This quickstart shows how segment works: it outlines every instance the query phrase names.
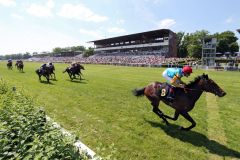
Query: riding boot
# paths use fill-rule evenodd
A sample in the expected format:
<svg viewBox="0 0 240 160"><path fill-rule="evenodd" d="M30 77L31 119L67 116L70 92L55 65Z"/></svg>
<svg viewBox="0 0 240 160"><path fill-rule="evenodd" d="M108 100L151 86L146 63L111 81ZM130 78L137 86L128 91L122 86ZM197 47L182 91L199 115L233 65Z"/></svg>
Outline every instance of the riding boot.
<svg viewBox="0 0 240 160"><path fill-rule="evenodd" d="M175 98L170 96L167 97L168 101L172 103L173 102Z"/></svg>
<svg viewBox="0 0 240 160"><path fill-rule="evenodd" d="M173 91L170 91L167 97L168 101L172 103L174 101L175 97L175 95Z"/></svg>

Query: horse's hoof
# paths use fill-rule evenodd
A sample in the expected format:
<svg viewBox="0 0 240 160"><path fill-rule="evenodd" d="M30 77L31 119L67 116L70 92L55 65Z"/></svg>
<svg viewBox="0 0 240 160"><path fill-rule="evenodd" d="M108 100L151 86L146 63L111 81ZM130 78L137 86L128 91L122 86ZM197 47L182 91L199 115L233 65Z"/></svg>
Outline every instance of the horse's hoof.
<svg viewBox="0 0 240 160"><path fill-rule="evenodd" d="M179 130L188 131L190 130L187 128L185 128L181 126L180 125Z"/></svg>
<svg viewBox="0 0 240 160"><path fill-rule="evenodd" d="M167 125L169 125L171 124L167 121L163 121L165 120L161 121Z"/></svg>

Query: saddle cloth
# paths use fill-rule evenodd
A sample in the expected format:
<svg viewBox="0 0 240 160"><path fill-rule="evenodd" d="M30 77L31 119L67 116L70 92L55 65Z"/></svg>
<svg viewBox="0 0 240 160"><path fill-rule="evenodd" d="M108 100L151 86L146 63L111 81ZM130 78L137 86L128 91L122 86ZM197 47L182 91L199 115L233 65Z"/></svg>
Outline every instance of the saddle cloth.
<svg viewBox="0 0 240 160"><path fill-rule="evenodd" d="M160 87L159 85L159 89L157 95L161 96L162 97L168 97L172 95L173 93L174 95L174 87L171 85L167 83L162 83Z"/></svg>

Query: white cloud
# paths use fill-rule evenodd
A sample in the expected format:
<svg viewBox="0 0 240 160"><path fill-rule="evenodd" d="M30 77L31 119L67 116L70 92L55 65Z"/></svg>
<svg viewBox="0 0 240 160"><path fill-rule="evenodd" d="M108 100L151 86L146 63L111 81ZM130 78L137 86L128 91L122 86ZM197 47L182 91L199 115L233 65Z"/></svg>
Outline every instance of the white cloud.
<svg viewBox="0 0 240 160"><path fill-rule="evenodd" d="M0 5L6 6L7 7L11 6L15 6L16 4L15 0L0 0Z"/></svg>
<svg viewBox="0 0 240 160"><path fill-rule="evenodd" d="M176 21L173 19L165 19L161 20L158 24L158 27L163 29L165 29L163 28L168 29L176 24Z"/></svg>
<svg viewBox="0 0 240 160"><path fill-rule="evenodd" d="M34 4L34 3L30 5L30 7L26 9L27 13L28 13L34 16L39 17L51 17L53 16L52 9L54 6L54 2L52 0L48 0L46 4L44 5Z"/></svg>
<svg viewBox="0 0 240 160"><path fill-rule="evenodd" d="M78 37L73 35L73 36L62 32L47 28L44 26L26 26L25 29L28 32L22 32L23 28L23 27L20 26L19 28L7 28L0 30L0 54L12 54L30 52L52 51L53 48L58 47L64 47L82 45L86 46L85 41L83 41Z"/></svg>
<svg viewBox="0 0 240 160"><path fill-rule="evenodd" d="M230 17L226 19L225 22L228 23L228 24L233 22L233 17Z"/></svg>
<svg viewBox="0 0 240 160"><path fill-rule="evenodd" d="M122 28L114 27L110 28L107 30L109 33L119 34L126 33L126 30Z"/></svg>
<svg viewBox="0 0 240 160"><path fill-rule="evenodd" d="M125 20L123 19L119 19L121 20L117 20L117 24L120 25L125 23Z"/></svg>
<svg viewBox="0 0 240 160"><path fill-rule="evenodd" d="M93 30L95 31L91 30L81 29L79 30L80 34L81 34L92 37L93 38L94 38L98 39L103 38L103 37L99 31L97 31Z"/></svg>
<svg viewBox="0 0 240 160"><path fill-rule="evenodd" d="M47 1L46 5L48 8L53 8L54 7L54 3L53 0L48 0L48 3Z"/></svg>
<svg viewBox="0 0 240 160"><path fill-rule="evenodd" d="M19 20L23 20L25 18L22 16L14 13L10 15L12 16L10 17L12 17Z"/></svg>
<svg viewBox="0 0 240 160"><path fill-rule="evenodd" d="M99 15L95 13L91 10L82 4L75 5L71 4L64 4L61 9L58 15L62 17L72 19L76 19L84 21L93 22L102 22L108 20L108 17Z"/></svg>

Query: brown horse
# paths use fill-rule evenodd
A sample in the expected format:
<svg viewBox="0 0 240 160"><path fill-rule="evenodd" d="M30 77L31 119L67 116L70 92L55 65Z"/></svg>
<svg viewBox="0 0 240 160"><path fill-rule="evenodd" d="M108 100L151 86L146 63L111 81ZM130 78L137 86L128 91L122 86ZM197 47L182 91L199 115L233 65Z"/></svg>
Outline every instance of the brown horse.
<svg viewBox="0 0 240 160"><path fill-rule="evenodd" d="M23 70L24 66L23 61L19 60L15 62L17 63L15 65L19 71L23 72Z"/></svg>
<svg viewBox="0 0 240 160"><path fill-rule="evenodd" d="M12 68L12 62L9 61L7 64L7 68L11 70L12 70L13 66Z"/></svg>
<svg viewBox="0 0 240 160"><path fill-rule="evenodd" d="M136 96L141 96L145 95L151 102L151 104L153 107L153 112L163 119L166 124L168 125L170 123L166 120L169 119L176 121L177 120L179 115L181 115L186 119L192 123L192 125L186 128L182 127L179 128L182 130L189 130L196 126L196 123L188 113L190 111L194 108L196 102L200 97L204 91L212 93L220 97L222 97L226 95L226 93L212 80L208 78L208 75L203 74L202 76L198 76L195 80L186 85L185 89L181 88L174 88L175 98L172 103L168 100L165 95L165 97L161 96L162 91L167 91L165 90L161 90L162 86L165 83L156 82L152 83L145 87L141 89L135 89L132 93ZM175 114L173 118L166 115L162 113L162 111L158 108L160 101L162 101L166 104L175 109Z"/></svg>

